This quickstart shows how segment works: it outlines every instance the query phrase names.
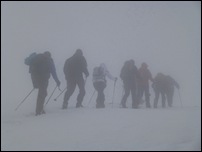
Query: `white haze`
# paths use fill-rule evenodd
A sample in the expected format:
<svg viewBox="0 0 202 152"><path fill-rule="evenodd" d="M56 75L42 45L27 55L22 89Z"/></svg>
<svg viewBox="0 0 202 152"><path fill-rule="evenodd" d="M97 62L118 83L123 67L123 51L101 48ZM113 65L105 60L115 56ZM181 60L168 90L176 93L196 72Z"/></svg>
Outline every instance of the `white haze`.
<svg viewBox="0 0 202 152"><path fill-rule="evenodd" d="M121 68L126 60L134 59L137 67L139 68L142 62L146 62L153 76L160 72L170 75L180 84L180 90L183 107L201 107L201 2L1 2L1 110L2 118L7 119L8 116L17 115L24 113L34 112L37 92L33 93L29 98L22 106L18 112L14 112L14 109L32 88L31 78L28 72L28 68L24 63L24 59L33 52L40 53L46 51L50 51L54 60L58 76L61 83L61 89L66 87L65 78L63 72L63 68L65 60L74 54L77 48L82 49L87 62L90 75L86 84L86 95L83 103L87 104L94 90L92 83L92 72L93 68L103 62L105 63L112 75L116 76L119 78L116 86L115 103L119 104L122 96L122 83L119 77ZM106 102L111 102L112 98L113 82L108 80L108 85L105 90ZM49 83L47 99L56 85L51 77ZM180 107L180 102L177 89L174 96L174 107ZM78 90L74 94L71 98L72 105L74 105ZM57 108L62 106L62 96L57 104ZM153 90L150 88L152 104L154 97ZM60 92L57 89L53 98ZM130 105L131 100L129 96L128 102Z"/></svg>

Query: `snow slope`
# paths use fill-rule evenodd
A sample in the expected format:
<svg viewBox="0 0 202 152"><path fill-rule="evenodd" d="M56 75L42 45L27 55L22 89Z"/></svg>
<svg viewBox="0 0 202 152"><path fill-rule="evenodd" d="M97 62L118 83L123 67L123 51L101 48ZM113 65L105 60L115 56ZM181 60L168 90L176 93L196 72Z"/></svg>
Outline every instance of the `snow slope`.
<svg viewBox="0 0 202 152"><path fill-rule="evenodd" d="M142 2L138 1L134 2L125 1L119 2L76 2L72 1L64 2L45 2L3 1L1 5L1 95L1 150L201 150L201 2L197 1L183 2ZM31 80L28 66L24 65L24 59L33 52L39 53L50 51L55 63L58 76L61 83L61 89L67 87L63 71L64 61L73 55L78 48L82 49L87 62L90 75L86 83L86 94L83 103L87 105L94 90L92 79L93 68L104 62L112 75L118 77L114 99L115 106L110 105L114 84L109 79L105 90L106 104L106 109L95 109L95 96L90 105L82 109L76 109L75 104L78 88L72 96L68 110L61 110L63 95L56 103L52 99L45 109L48 114L37 117L34 116L37 92L33 92L17 111L13 111L16 107L32 88ZM131 109L131 96L127 103L128 109L117 108L122 96L123 84L119 77L121 69L125 61L133 58L138 69L144 61L148 64L153 77L159 72L170 75L180 84L180 91L183 103L183 108L180 107L180 102L177 90L174 96L174 107L170 109L147 109L143 106L137 110ZM55 86L52 76L49 81L47 100ZM151 87L151 103L155 97ZM52 97L56 97L59 93L58 88Z"/></svg>
<svg viewBox="0 0 202 152"><path fill-rule="evenodd" d="M140 109L120 109L116 104L113 108L109 103L105 109L96 109L92 106L77 109L72 105L66 110L62 110L59 106L55 107L50 105L46 109L47 114L35 117L33 113L27 112L23 114L24 108L15 113L9 115L5 115L1 120L1 150L160 150L197 150L195 151L201 150L201 115L200 117L201 109L198 107L186 107L182 108L178 107L162 109L147 109L143 107Z"/></svg>

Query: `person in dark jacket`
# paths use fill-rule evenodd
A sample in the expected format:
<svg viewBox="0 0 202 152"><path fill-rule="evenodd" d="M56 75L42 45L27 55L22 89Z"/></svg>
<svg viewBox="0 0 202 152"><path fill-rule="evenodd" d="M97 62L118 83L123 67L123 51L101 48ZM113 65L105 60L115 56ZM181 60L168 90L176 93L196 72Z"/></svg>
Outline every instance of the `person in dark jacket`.
<svg viewBox="0 0 202 152"><path fill-rule="evenodd" d="M137 67L136 68L134 60L129 60L124 63L124 65L121 70L120 77L123 81L125 93L121 101L121 104L123 108L127 108L126 105L126 101L131 91L132 99L132 108L138 108L138 101L136 93L137 89L136 90L137 85L136 83L137 79L139 79L140 78Z"/></svg>
<svg viewBox="0 0 202 152"><path fill-rule="evenodd" d="M174 87L178 88L179 90L179 84L171 77L167 75L167 76L161 73L158 73L156 77L154 79L152 86L155 93L154 104L154 108L157 108L157 106L160 93L162 97L162 107L165 108L166 106L166 99L167 97L168 106L171 107L172 107L174 91Z"/></svg>
<svg viewBox="0 0 202 152"><path fill-rule="evenodd" d="M86 59L84 57L81 49L77 49L74 55L66 60L63 71L64 71L66 82L67 80L67 90L65 94L62 109L66 109L68 105L68 101L70 97L73 93L76 87L77 84L79 88L79 93L77 97L77 101L76 108L83 107L82 104L83 99L85 95L85 84L83 76L83 72L85 74L86 78L89 76L89 72L88 72Z"/></svg>
<svg viewBox="0 0 202 152"><path fill-rule="evenodd" d="M107 76L110 80L117 81L117 78L112 76L108 70L105 64L103 62L99 67L95 67L93 71L93 85L95 89L98 93L98 95L96 101L96 108L104 108L105 106L104 102L105 100L104 89L105 89L107 84L106 77Z"/></svg>
<svg viewBox="0 0 202 152"><path fill-rule="evenodd" d="M175 86L178 90L180 87L179 85L171 76L167 75L166 74L166 79L165 77L167 86L166 89L166 93L168 105L170 107L172 107L173 103L173 98Z"/></svg>
<svg viewBox="0 0 202 152"><path fill-rule="evenodd" d="M51 74L57 84L58 88L60 85L60 81L59 81L57 76L55 67L53 59L51 57L51 53L47 51L42 54L37 54L32 60L29 66L29 72L30 72L33 85L34 88L38 88L39 89L38 94L36 108L36 115L44 114L45 112L43 107L44 105L45 99L47 95L48 80L49 80Z"/></svg>
<svg viewBox="0 0 202 152"><path fill-rule="evenodd" d="M139 79L138 84L138 103L140 104L142 100L143 95L145 92L145 95L146 107L149 108L151 107L150 102L149 84L149 80L152 81L153 81L152 75L148 68L148 65L146 63L142 63L142 64L138 71L139 71L139 72L141 79Z"/></svg>

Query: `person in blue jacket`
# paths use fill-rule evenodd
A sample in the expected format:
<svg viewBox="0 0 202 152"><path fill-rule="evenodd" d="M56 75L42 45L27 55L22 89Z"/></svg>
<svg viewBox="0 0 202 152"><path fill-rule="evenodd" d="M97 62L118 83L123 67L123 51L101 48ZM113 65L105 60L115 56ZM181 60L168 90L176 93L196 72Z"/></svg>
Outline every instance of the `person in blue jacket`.
<svg viewBox="0 0 202 152"><path fill-rule="evenodd" d="M56 71L55 65L53 60L51 57L51 53L47 51L45 52L41 54L35 54L31 59L27 65L29 65L29 72L31 75L31 77L33 85L34 88L39 89L38 94L36 106L36 115L44 114L45 112L43 106L44 108L45 97L46 99L47 93L48 82L51 74L56 83L58 87L60 86L60 82L57 76Z"/></svg>

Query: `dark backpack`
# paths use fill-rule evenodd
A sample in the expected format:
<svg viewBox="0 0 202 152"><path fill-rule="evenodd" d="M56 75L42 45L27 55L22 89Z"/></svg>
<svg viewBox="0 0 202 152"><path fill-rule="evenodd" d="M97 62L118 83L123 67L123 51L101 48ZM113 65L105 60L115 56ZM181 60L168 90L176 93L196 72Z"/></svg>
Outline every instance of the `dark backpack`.
<svg viewBox="0 0 202 152"><path fill-rule="evenodd" d="M120 77L123 81L124 80L128 79L129 71L130 62L128 61L127 60L124 64L124 65L121 70Z"/></svg>
<svg viewBox="0 0 202 152"><path fill-rule="evenodd" d="M29 55L29 56L25 58L24 62L25 64L30 66L32 63L34 59L37 55L35 52Z"/></svg>
<svg viewBox="0 0 202 152"><path fill-rule="evenodd" d="M42 76L43 75L45 76L46 74L46 77L49 77L51 70L51 59L47 58L44 54L33 54L35 53L31 54L27 59L26 57L25 61L26 59L25 64L29 65L29 72L33 74L40 75Z"/></svg>
<svg viewBox="0 0 202 152"><path fill-rule="evenodd" d="M75 56L75 55L71 57L66 60L64 66L63 71L65 75L66 78L70 78L74 79L82 76L82 72L85 70L86 66L86 62L83 56Z"/></svg>

